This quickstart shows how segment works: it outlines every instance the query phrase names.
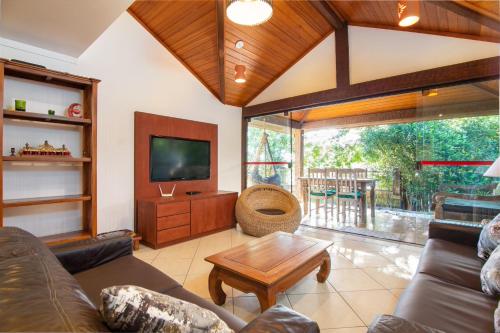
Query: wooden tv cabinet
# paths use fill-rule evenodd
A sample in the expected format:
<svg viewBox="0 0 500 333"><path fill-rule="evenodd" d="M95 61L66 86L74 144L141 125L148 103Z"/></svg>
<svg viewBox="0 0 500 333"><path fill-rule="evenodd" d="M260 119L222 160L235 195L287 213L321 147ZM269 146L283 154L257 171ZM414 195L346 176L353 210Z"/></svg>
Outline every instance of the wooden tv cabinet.
<svg viewBox="0 0 500 333"><path fill-rule="evenodd" d="M236 222L235 215L235 205L238 196L238 192L217 191L215 192L205 192L195 195L178 194L173 197L159 197L139 199L137 203L137 230L142 237L142 243L155 249L208 234L235 227Z"/></svg>

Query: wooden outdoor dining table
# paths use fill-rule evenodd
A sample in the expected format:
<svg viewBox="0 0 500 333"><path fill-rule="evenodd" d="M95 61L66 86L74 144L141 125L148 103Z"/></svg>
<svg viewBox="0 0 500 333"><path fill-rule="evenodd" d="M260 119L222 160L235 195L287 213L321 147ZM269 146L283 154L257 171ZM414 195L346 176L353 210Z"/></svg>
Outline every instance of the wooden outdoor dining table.
<svg viewBox="0 0 500 333"><path fill-rule="evenodd" d="M367 188L370 187L369 192L371 207L371 216L374 217L375 215L375 189L376 183L375 179L367 178L360 178L355 180L356 181L360 191L363 193L367 193ZM309 177L299 177L299 178L303 200L303 205L304 215L308 214L308 207L309 203L308 196L309 189L308 188L308 183ZM367 205L366 195L361 196L361 216L363 220L366 217ZM326 178L326 184L328 188L335 188L336 184L336 178Z"/></svg>

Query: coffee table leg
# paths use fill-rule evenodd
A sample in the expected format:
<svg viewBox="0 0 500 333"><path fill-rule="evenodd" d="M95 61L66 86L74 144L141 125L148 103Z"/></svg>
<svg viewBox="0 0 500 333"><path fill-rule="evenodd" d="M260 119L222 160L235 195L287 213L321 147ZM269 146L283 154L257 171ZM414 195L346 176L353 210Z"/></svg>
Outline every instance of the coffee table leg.
<svg viewBox="0 0 500 333"><path fill-rule="evenodd" d="M211 272L209 276L209 292L211 297L215 304L219 305L223 305L224 304L226 299L226 295L223 290L222 287L222 281L219 277L219 271L218 269L214 267Z"/></svg>
<svg viewBox="0 0 500 333"><path fill-rule="evenodd" d="M330 257L329 253L325 250L323 254L323 261L320 267L320 269L317 275L317 281L321 283L325 282L330 273L331 265Z"/></svg>
<svg viewBox="0 0 500 333"><path fill-rule="evenodd" d="M261 312L263 312L269 308L276 304L276 293L270 290L264 290L260 291L257 291L256 294L261 308Z"/></svg>

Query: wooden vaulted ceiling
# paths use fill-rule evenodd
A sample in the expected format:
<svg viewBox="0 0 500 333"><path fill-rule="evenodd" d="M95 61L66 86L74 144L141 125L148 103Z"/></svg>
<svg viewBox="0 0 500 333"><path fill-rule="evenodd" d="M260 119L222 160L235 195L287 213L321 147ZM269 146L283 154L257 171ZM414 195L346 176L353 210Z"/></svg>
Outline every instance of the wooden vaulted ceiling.
<svg viewBox="0 0 500 333"><path fill-rule="evenodd" d="M136 0L129 9L129 13L133 16L184 65L223 103L236 106L243 106L247 104L288 69L337 28L349 25L409 31L441 35L500 43L500 18L498 1L438 1L425 0L421 1L421 20L411 28L404 29L397 26L397 0L379 1L374 0L360 1L333 0L325 1L295 1L273 0L273 17L260 26L248 27L235 24L226 18L224 0L208 0L186 1L180 0L166 1ZM234 67L238 63L246 66L247 83L239 84L234 82ZM236 50L235 45L237 40L243 40L246 46L241 50Z"/></svg>

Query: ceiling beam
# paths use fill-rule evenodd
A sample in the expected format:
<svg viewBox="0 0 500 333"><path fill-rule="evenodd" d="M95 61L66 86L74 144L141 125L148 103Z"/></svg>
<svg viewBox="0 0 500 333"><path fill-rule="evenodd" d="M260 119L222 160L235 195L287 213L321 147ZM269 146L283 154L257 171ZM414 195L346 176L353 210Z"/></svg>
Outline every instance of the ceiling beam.
<svg viewBox="0 0 500 333"><path fill-rule="evenodd" d="M304 131L332 128L350 128L379 125L395 124L404 123L448 119L470 117L496 115L498 114L498 101L493 99L483 101L462 103L450 104L421 108L414 108L397 110L361 115L333 118L322 120L307 122L302 127Z"/></svg>
<svg viewBox="0 0 500 333"><path fill-rule="evenodd" d="M224 8L224 0L216 0L216 13L217 35L218 61L219 83L219 98L222 103L225 104L225 64L224 29L224 21L225 17Z"/></svg>
<svg viewBox="0 0 500 333"><path fill-rule="evenodd" d="M346 26L346 22L337 12L332 9L326 1L322 0L318 1L314 0L309 2L329 23L335 30L340 29Z"/></svg>
<svg viewBox="0 0 500 333"><path fill-rule="evenodd" d="M344 88L341 87L287 98L250 106L243 107L243 117L247 117L313 108L367 98L376 97L414 91L422 89L485 80L498 78L500 71L499 66L500 56L457 64L390 77L354 84Z"/></svg>
<svg viewBox="0 0 500 333"><path fill-rule="evenodd" d="M449 37L481 41L496 43L500 43L500 37L474 35L444 31L439 31L427 30L411 27L400 27L396 25L388 25L372 23L358 22L350 22L349 25L363 27L379 29L391 30L407 32L435 35Z"/></svg>
<svg viewBox="0 0 500 333"><path fill-rule="evenodd" d="M341 27L343 28L335 30L335 39L336 73L336 88L344 88L350 86L350 71L349 54L348 31L348 26Z"/></svg>
<svg viewBox="0 0 500 333"><path fill-rule="evenodd" d="M464 6L457 2L448 0L447 1L439 0L425 0L428 2L452 12L458 15L490 28L500 33L500 22L490 17Z"/></svg>

